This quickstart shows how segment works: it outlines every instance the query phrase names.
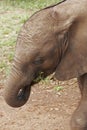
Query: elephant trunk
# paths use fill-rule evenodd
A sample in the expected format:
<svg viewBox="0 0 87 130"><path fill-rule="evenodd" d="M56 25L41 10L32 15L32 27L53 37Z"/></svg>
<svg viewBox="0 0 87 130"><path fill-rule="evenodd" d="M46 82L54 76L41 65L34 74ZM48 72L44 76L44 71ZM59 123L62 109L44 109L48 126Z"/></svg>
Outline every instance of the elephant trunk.
<svg viewBox="0 0 87 130"><path fill-rule="evenodd" d="M8 105L12 106L13 107L20 107L24 105L27 101L29 97L30 93L31 87L30 85L26 85L26 76L21 75L23 74L19 74L15 73L13 76L13 71L10 75L9 80L8 78L6 89L5 87L5 92L4 97Z"/></svg>

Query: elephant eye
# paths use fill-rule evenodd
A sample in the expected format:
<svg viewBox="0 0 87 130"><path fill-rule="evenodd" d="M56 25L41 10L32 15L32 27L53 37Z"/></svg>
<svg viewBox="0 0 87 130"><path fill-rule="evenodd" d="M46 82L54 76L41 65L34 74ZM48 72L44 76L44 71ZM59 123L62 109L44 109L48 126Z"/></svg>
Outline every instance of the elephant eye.
<svg viewBox="0 0 87 130"><path fill-rule="evenodd" d="M45 60L41 57L37 57L34 61L34 64L38 65L43 63L44 61Z"/></svg>

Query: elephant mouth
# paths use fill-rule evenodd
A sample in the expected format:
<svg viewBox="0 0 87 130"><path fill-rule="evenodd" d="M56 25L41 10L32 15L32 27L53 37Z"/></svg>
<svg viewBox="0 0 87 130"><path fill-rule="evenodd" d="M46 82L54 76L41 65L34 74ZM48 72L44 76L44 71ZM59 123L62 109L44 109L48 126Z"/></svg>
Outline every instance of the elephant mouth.
<svg viewBox="0 0 87 130"><path fill-rule="evenodd" d="M48 74L44 72L40 72L37 74L36 75L34 79L31 84L32 87L33 85L39 83L40 81L45 79L48 75Z"/></svg>
<svg viewBox="0 0 87 130"><path fill-rule="evenodd" d="M47 78L45 77L47 76L42 73L39 74L39 75L35 77L35 79L31 82L32 83L25 86L22 88L20 88L17 94L17 99L18 101L22 101L26 102L28 99L30 95L31 91L31 86L35 85L36 84L41 81L41 80Z"/></svg>
<svg viewBox="0 0 87 130"><path fill-rule="evenodd" d="M35 83L36 84L42 80L44 80L47 76L48 75L42 72L41 72L37 75L36 75L34 80L32 81L30 85L27 85L20 89L17 96L17 99L21 101L22 100L27 100L28 96L29 97L31 90L31 85L32 87Z"/></svg>
<svg viewBox="0 0 87 130"><path fill-rule="evenodd" d="M19 90L18 94L17 95L17 100L21 101L22 100L26 101L28 98L30 94L31 90L31 86L29 85L27 85L25 86Z"/></svg>
<svg viewBox="0 0 87 130"><path fill-rule="evenodd" d="M32 87L35 83L36 84L41 81L41 80L47 78L45 77L47 76L42 73L38 74L40 75L36 75L34 79L31 83L31 84L26 85L18 90L17 96L17 100L20 101L27 101L30 95L31 91L31 85Z"/></svg>

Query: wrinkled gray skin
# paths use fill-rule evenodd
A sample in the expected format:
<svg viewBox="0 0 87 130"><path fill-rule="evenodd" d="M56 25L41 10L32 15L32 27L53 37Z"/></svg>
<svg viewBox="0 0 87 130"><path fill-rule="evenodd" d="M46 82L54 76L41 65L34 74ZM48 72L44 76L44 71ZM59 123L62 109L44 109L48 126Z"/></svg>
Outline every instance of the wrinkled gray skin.
<svg viewBox="0 0 87 130"><path fill-rule="evenodd" d="M74 130L87 130L87 0L80 0L82 1L74 0L67 0L65 1L64 1L59 4L49 7L37 12L32 16L29 19L23 26L18 36L16 47L14 60L10 76L9 77L5 90L5 99L8 104L13 107L19 107L25 104L29 97L30 93L31 87L34 83L33 81L38 77L41 72L43 72L43 76L45 77L55 72L55 77L59 80L67 80L73 78L78 78L79 85L81 92L81 99L77 109L76 110L72 117L71 124L71 129Z"/></svg>

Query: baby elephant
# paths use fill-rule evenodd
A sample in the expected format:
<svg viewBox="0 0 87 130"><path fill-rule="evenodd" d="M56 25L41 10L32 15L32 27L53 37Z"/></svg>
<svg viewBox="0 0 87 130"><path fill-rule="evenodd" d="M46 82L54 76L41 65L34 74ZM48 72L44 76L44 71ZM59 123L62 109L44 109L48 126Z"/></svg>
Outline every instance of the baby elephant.
<svg viewBox="0 0 87 130"><path fill-rule="evenodd" d="M26 22L23 26L18 36L17 41L14 59L11 72L7 82L7 85L5 89L5 99L8 104L13 107L19 107L25 104L29 97L31 88L35 80L39 75L41 73L42 73L44 78L53 73L54 71L54 75L57 79L62 81L67 80L74 78L78 78L78 81L81 93L81 100L78 106L78 107L74 113L71 120L71 129L74 130L87 130L87 0L65 0L57 4L43 9L37 12L32 16Z"/></svg>

